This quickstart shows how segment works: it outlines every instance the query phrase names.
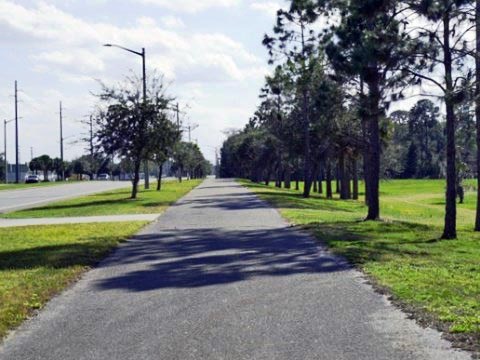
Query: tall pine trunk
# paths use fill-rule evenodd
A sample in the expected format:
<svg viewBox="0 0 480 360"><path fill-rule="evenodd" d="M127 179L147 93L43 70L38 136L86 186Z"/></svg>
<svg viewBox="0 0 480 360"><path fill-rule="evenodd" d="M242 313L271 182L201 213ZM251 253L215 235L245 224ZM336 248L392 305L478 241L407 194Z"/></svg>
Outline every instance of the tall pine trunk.
<svg viewBox="0 0 480 360"><path fill-rule="evenodd" d="M477 206L476 210L475 231L480 231L480 0L476 0L476 86L475 90L476 122L476 131L477 153Z"/></svg>
<svg viewBox="0 0 480 360"><path fill-rule="evenodd" d="M369 77L368 85L369 89L368 100L368 115L369 119L368 123L369 141L368 173L366 178L368 181L368 212L366 220L378 220L380 217L379 190L380 164L380 131L379 127L380 107L380 101L381 97L380 90L380 75L377 68L373 68Z"/></svg>
<svg viewBox="0 0 480 360"><path fill-rule="evenodd" d="M329 162L327 159L326 164L326 196L328 199L332 199L333 198L332 185L332 172L330 160Z"/></svg>
<svg viewBox="0 0 480 360"><path fill-rule="evenodd" d="M369 182L368 180L369 168L368 162L369 154L369 147L368 124L368 120L366 116L365 101L364 82L362 77L360 80L361 112L360 111L361 118L362 131L363 141L363 157L362 161L363 167L364 191L365 195L364 194L365 203L368 207L368 202L369 190L368 186Z"/></svg>
<svg viewBox="0 0 480 360"><path fill-rule="evenodd" d="M455 239L456 237L456 153L455 144L455 119L453 93L452 66L452 56L450 46L450 14L447 10L443 17L444 35L444 41L443 46L446 89L445 99L446 111L446 123L447 153L446 205L444 229L442 239Z"/></svg>
<svg viewBox="0 0 480 360"><path fill-rule="evenodd" d="M138 186L140 179L140 172L141 160L136 160L134 166L134 176L133 180L132 185L131 199L136 199L137 197L138 190Z"/></svg>
<svg viewBox="0 0 480 360"><path fill-rule="evenodd" d="M318 192L318 185L317 181L318 175L318 167L316 164L312 172L312 176L313 192L316 193Z"/></svg>
<svg viewBox="0 0 480 360"><path fill-rule="evenodd" d="M344 173L345 177L346 177L345 181L346 191L346 195L348 199L351 199L352 195L351 186L351 170L348 164L348 160L345 164L346 166Z"/></svg>
<svg viewBox="0 0 480 360"><path fill-rule="evenodd" d="M338 166L340 181L340 198L344 200L348 199L348 187L349 189L348 178L347 173L345 165L345 154L342 152L339 156L339 162Z"/></svg>
<svg viewBox="0 0 480 360"><path fill-rule="evenodd" d="M158 172L157 187L157 191L159 191L161 190L162 182L163 168L163 164L160 164L159 167Z"/></svg>
<svg viewBox="0 0 480 360"><path fill-rule="evenodd" d="M336 192L337 194L341 194L341 190L340 175L339 165L337 162L336 170L336 174L335 178L336 182Z"/></svg>
<svg viewBox="0 0 480 360"><path fill-rule="evenodd" d="M291 169L289 165L287 165L285 169L284 178L284 186L286 189L290 189L291 187Z"/></svg>
<svg viewBox="0 0 480 360"><path fill-rule="evenodd" d="M299 191L300 187L299 186L299 169L296 170L295 179L295 190Z"/></svg>
<svg viewBox="0 0 480 360"><path fill-rule="evenodd" d="M323 194L323 183L324 177L323 172L324 174L324 168L322 163L320 163L319 175L318 180L318 184L319 190L318 188L319 194Z"/></svg>
<svg viewBox="0 0 480 360"><path fill-rule="evenodd" d="M279 165L276 172L276 176L275 185L277 188L281 188L282 186L282 170L281 165Z"/></svg>
<svg viewBox="0 0 480 360"><path fill-rule="evenodd" d="M356 157L352 157L351 167L353 183L353 190L352 197L354 200L358 200L359 196L359 187L358 168L358 161Z"/></svg>
<svg viewBox="0 0 480 360"><path fill-rule="evenodd" d="M311 165L310 142L309 124L308 111L308 104L307 93L304 89L303 100L304 134L304 186L303 197L306 198L310 197L311 185L312 178L311 173Z"/></svg>

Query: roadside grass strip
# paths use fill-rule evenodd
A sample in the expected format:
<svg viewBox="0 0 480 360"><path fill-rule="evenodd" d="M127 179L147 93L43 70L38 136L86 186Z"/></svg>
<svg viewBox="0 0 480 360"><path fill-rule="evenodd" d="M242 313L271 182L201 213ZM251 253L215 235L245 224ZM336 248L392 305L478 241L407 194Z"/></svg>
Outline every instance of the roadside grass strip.
<svg viewBox="0 0 480 360"><path fill-rule="evenodd" d="M358 201L334 199L330 201L315 193L310 199L304 199L299 191L270 187L241 180L242 184L255 191L260 197L279 209L282 215L292 223L307 229L321 241L327 244L333 252L344 256L367 274L378 289L387 292L397 304L413 315L420 323L427 324L446 332L448 337L459 346L480 352L480 234L473 232L476 193L472 189L466 193L465 204L458 204L458 240L439 241L442 231L444 212L444 180L394 180L381 182L381 206L383 222L365 222L366 209L362 198Z"/></svg>
<svg viewBox="0 0 480 360"><path fill-rule="evenodd" d="M17 219L22 218L48 218L71 217L113 215L136 214L154 214L163 212L167 207L199 185L203 180L191 180L181 182L173 181L163 182L161 191L155 191L155 184L151 184L151 189L145 190L142 185L139 189L138 198L134 200L130 199L130 188L105 192L52 203L44 206L3 214L0 217L5 218Z"/></svg>
<svg viewBox="0 0 480 360"><path fill-rule="evenodd" d="M6 335L8 331L14 328L40 308L52 297L60 292L73 282L78 279L80 275L93 266L104 257L121 242L126 240L145 226L146 222L125 222L121 223L106 223L23 227L15 228L0 228L0 339Z"/></svg>
<svg viewBox="0 0 480 360"><path fill-rule="evenodd" d="M41 182L39 183L31 183L29 184L25 183L13 184L15 183L4 184L0 184L0 191L5 190L17 190L35 188L39 187L54 186L63 185L68 184L73 182Z"/></svg>

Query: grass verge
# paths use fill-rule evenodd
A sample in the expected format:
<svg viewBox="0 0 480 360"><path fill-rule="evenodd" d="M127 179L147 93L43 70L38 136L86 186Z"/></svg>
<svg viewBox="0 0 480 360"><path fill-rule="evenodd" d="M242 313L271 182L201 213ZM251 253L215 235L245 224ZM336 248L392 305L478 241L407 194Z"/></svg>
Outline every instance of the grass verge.
<svg viewBox="0 0 480 360"><path fill-rule="evenodd" d="M445 332L456 345L480 353L480 234L473 232L475 192L467 192L466 203L458 206L459 237L453 241L440 241L444 212L444 182L435 180L400 180L382 182L381 202L384 220L380 222L363 222L367 210L362 201L342 201L338 199L328 200L315 193L310 199L303 199L299 191L273 188L245 181L241 182L256 192L260 197L279 209L282 215L291 222L309 230L320 240L328 245L334 252L344 256L368 275L379 289L386 290L396 303L412 314L422 323L434 326Z"/></svg>
<svg viewBox="0 0 480 360"><path fill-rule="evenodd" d="M134 200L130 199L130 188L100 193L63 201L57 202L40 207L18 211L1 215L2 218L30 218L92 216L111 215L134 214L151 214L160 213L167 207L184 195L200 184L203 180L191 180L180 183L175 181L165 182L162 186L162 190L159 192L153 189L145 190L142 186L138 194L138 198Z"/></svg>
<svg viewBox="0 0 480 360"><path fill-rule="evenodd" d="M0 340L11 329L17 326L36 310L41 308L51 297L58 293L74 281L84 272L100 260L122 241L130 237L146 224L145 222L128 222L124 223L110 223L44 226L36 226L16 228L0 228Z"/></svg>
<svg viewBox="0 0 480 360"><path fill-rule="evenodd" d="M0 191L5 190L17 190L33 188L40 187L52 186L68 184L72 182L42 182L38 183L33 183L29 184L23 183L16 184L12 183L6 184L0 184Z"/></svg>

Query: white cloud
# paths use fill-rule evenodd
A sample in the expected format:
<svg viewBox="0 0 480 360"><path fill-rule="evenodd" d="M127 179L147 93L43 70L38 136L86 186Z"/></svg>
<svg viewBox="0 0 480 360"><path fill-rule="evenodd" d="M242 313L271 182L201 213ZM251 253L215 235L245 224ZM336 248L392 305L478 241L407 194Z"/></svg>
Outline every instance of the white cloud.
<svg viewBox="0 0 480 360"><path fill-rule="evenodd" d="M48 63L55 66L57 65L63 68L76 68L79 72L84 73L100 72L105 69L105 63L94 53L85 49L70 49L66 50L58 50L41 52L37 55L32 55L35 61Z"/></svg>
<svg viewBox="0 0 480 360"><path fill-rule="evenodd" d="M73 77L99 77L106 68L116 61L133 63L138 60L129 55L122 56L117 49L105 49L100 46L105 42L113 43L140 50L141 45L147 48L147 66L161 65L160 70L170 78L180 78L185 82L190 76L199 82L201 72L209 72L202 77L205 82L242 80L249 77L251 66L261 62L258 58L249 52L243 45L222 34L189 33L185 34L176 32L172 28L181 26L183 22L178 18L170 16L161 19L163 24L169 24L168 29L160 27L152 17L138 17L136 24L128 27L122 27L109 24L88 22L66 13L51 5L41 2L34 8L28 8L4 0L0 5L0 30L18 31L26 41L33 39L43 49L31 55L37 71L59 70L70 72ZM226 3L231 0L224 0L216 3ZM181 74L174 74L177 70Z"/></svg>
<svg viewBox="0 0 480 360"><path fill-rule="evenodd" d="M195 13L209 8L218 7L232 7L236 6L240 4L241 0L134 0L141 2L145 4L156 5L168 9L179 12Z"/></svg>
<svg viewBox="0 0 480 360"><path fill-rule="evenodd" d="M250 3L249 7L255 11L259 11L263 13L268 16L274 17L279 9L283 8L282 7L279 3L272 1L254 1Z"/></svg>
<svg viewBox="0 0 480 360"><path fill-rule="evenodd" d="M185 27L185 25L182 19L178 17L172 15L168 15L161 18L161 21L163 25L167 28L172 29L180 29Z"/></svg>

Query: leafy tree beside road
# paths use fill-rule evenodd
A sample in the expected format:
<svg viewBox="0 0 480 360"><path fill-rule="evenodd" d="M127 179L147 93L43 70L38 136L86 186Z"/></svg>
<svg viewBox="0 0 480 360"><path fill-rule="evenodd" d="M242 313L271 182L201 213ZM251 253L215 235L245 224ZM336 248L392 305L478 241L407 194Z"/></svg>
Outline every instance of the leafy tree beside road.
<svg viewBox="0 0 480 360"><path fill-rule="evenodd" d="M166 128L165 123L170 121L166 112L171 99L166 95L161 77L153 76L149 83L146 104L142 98L142 84L139 79L129 78L120 87L109 87L102 84L102 91L98 96L102 105L95 118L97 127L96 138L100 149L107 154L131 161L133 165L133 174L131 198L136 199L140 177L140 167L143 160L153 157L153 153L158 152L162 142L159 141L159 137L171 135L162 133L162 129ZM167 140L163 144L167 153Z"/></svg>
<svg viewBox="0 0 480 360"><path fill-rule="evenodd" d="M32 159L29 165L30 170L35 171L42 171L43 173L43 181L48 183L49 179L49 175L48 177L49 171L54 171L54 166L53 159L49 157L51 156L45 154L45 155L40 156Z"/></svg>

